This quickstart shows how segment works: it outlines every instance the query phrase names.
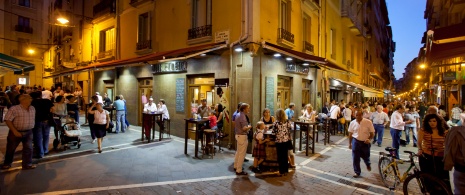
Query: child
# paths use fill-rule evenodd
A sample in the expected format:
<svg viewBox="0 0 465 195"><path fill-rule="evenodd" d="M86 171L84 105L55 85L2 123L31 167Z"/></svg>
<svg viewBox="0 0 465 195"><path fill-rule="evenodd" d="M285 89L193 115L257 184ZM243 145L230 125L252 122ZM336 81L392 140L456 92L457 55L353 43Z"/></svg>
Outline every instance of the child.
<svg viewBox="0 0 465 195"><path fill-rule="evenodd" d="M256 140L255 145L253 151L253 155L254 159L252 171L256 173L261 173L261 171L258 167L265 159L266 155L265 146L265 142L271 141L268 138L264 139L265 126L264 122L260 121L258 121L256 127L257 130L254 135L254 139Z"/></svg>
<svg viewBox="0 0 465 195"><path fill-rule="evenodd" d="M214 111L210 111L209 114L208 121L209 119L210 129L218 131L216 130L218 130L217 125L217 118Z"/></svg>

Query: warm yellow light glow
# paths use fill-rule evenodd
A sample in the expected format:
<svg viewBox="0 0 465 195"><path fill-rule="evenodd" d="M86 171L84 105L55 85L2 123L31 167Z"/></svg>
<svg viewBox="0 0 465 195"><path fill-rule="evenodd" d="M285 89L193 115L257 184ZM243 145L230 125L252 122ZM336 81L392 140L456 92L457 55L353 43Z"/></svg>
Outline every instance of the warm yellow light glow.
<svg viewBox="0 0 465 195"><path fill-rule="evenodd" d="M61 23L61 24L65 24L69 23L69 19L68 21L66 18L60 17L56 19L58 20L57 21Z"/></svg>
<svg viewBox="0 0 465 195"><path fill-rule="evenodd" d="M32 49L28 49L27 52L30 54L34 54L36 52Z"/></svg>
<svg viewBox="0 0 465 195"><path fill-rule="evenodd" d="M426 68L426 65L425 64L421 64L419 67L422 69Z"/></svg>
<svg viewBox="0 0 465 195"><path fill-rule="evenodd" d="M416 79L420 79L421 77L422 76L418 75L417 74Z"/></svg>
<svg viewBox="0 0 465 195"><path fill-rule="evenodd" d="M415 86L418 86L419 84L420 83L415 83Z"/></svg>

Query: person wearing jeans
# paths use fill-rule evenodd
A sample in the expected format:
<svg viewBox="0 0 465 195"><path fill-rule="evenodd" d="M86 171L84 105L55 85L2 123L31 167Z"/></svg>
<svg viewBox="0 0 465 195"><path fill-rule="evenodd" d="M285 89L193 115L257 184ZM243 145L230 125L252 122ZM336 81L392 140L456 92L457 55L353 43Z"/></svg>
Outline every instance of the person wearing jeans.
<svg viewBox="0 0 465 195"><path fill-rule="evenodd" d="M417 127L419 127L420 119L418 118L420 118L417 112L415 112L415 108L414 106L410 106L406 109L405 118L405 119L414 121L414 122L410 124L406 124L405 126L406 144L409 145L410 143L410 131L414 132L413 133L413 146L416 147L417 147Z"/></svg>
<svg viewBox="0 0 465 195"><path fill-rule="evenodd" d="M348 129L349 135L349 149L352 149L353 166L355 174L353 177L358 178L361 173L360 162L360 158L362 158L367 167L367 171L371 171L370 153L370 149L371 145L370 142L374 135L375 130L371 121L363 117L363 112L359 108L356 113L356 119L351 122Z"/></svg>
<svg viewBox="0 0 465 195"><path fill-rule="evenodd" d="M49 141L50 133L51 126L49 125L54 121L48 121L51 120L49 117L54 106L50 99L42 99L42 92L32 92L30 94L33 99L31 105L35 108L36 112L35 123L33 130L33 138L35 149L36 149L34 153L36 158L43 158L48 152Z"/></svg>
<svg viewBox="0 0 465 195"><path fill-rule="evenodd" d="M397 105L394 112L392 113L390 123L390 131L392 139L392 147L396 149L395 154L397 159L399 159L399 152L400 140L402 131L404 131L405 125L408 124L412 123L414 121L408 121L404 122L402 114L405 112L403 105Z"/></svg>
<svg viewBox="0 0 465 195"><path fill-rule="evenodd" d="M119 129L121 125L121 132L124 133L125 133L125 112L124 107L125 103L124 101L120 99L120 96L116 96L115 101L113 104L114 108L115 106L116 114L116 128L115 133L119 133Z"/></svg>
<svg viewBox="0 0 465 195"><path fill-rule="evenodd" d="M239 107L239 112L236 116L235 120L235 136L237 143L237 148L235 156L234 164L234 168L236 172L236 175L247 175L247 172L243 171L242 167L245 157L248 144L247 135L248 131L253 128L252 127L248 122L246 116L247 113L249 113L250 108L249 104L244 103Z"/></svg>
<svg viewBox="0 0 465 195"><path fill-rule="evenodd" d="M382 143L384 131L385 126L388 124L389 120L389 119L388 115L384 112L383 111L383 106L381 105L379 105L376 107L377 111L372 113L370 117L371 122L372 121L375 131L374 137L373 140L373 144L378 143L376 144L380 147Z"/></svg>

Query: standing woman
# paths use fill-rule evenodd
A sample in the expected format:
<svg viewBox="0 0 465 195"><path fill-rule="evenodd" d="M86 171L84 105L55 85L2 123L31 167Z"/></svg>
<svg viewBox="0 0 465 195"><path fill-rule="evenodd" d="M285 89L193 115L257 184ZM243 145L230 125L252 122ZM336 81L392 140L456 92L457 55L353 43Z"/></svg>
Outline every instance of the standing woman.
<svg viewBox="0 0 465 195"><path fill-rule="evenodd" d="M87 114L87 118L89 125L92 141L91 143L94 144L96 140L95 131L94 124L93 126L94 120L94 115L91 114ZM91 102L88 106L89 109L93 105L98 102L98 97L95 95L91 97L92 104ZM98 108L94 107L93 106L92 110L96 110Z"/></svg>
<svg viewBox="0 0 465 195"><path fill-rule="evenodd" d="M428 173L436 176L444 181L446 185L450 187L449 174L448 170L444 170L444 164L443 160L445 145L445 138L448 132L445 127L444 121L436 114L427 114L423 122L423 127L418 133L418 150L419 162L421 170Z"/></svg>
<svg viewBox="0 0 465 195"><path fill-rule="evenodd" d="M247 135L250 130L252 127L248 122L246 115L247 114L249 113L250 108L249 104L245 103L241 104L241 105L234 121L235 125L235 136L237 143L237 148L235 156L234 166L236 173L236 175L247 175L247 172L243 171L242 167L245 157L248 144L248 140Z"/></svg>
<svg viewBox="0 0 465 195"><path fill-rule="evenodd" d="M94 101L94 102L90 108L88 108L88 114L90 114L94 115L94 122L93 124L95 132L94 132L96 137L97 137L98 148L98 152L101 153L102 151L102 143L103 137L107 136L106 135L106 131L109 127L109 122L110 120L108 111L107 111L103 109L103 105L102 103L98 103ZM98 108L95 110L91 110L95 107Z"/></svg>
<svg viewBox="0 0 465 195"><path fill-rule="evenodd" d="M270 114L270 110L269 108L265 108L262 113L262 119L261 117L260 121L264 122L265 126L268 128L272 125L274 124L275 120L275 118Z"/></svg>
<svg viewBox="0 0 465 195"><path fill-rule="evenodd" d="M275 114L276 116L276 121L273 126L273 131L276 135L276 142L277 158L279 166L279 176L283 175L287 175L289 166L288 161L288 154L290 137L291 124L287 119L287 117L283 109L278 109Z"/></svg>

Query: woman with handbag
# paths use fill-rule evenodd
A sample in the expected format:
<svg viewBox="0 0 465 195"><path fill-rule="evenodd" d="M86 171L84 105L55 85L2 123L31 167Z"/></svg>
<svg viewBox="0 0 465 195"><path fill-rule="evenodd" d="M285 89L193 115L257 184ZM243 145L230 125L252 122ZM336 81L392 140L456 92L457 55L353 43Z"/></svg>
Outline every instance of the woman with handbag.
<svg viewBox="0 0 465 195"><path fill-rule="evenodd" d="M108 111L104 110L103 108L103 104L101 103L93 102L92 106L88 108L88 114L94 115L94 119L93 123L95 136L97 137L98 148L98 152L101 153L102 151L102 143L103 139L106 135L106 131L109 127L109 124L110 120ZM98 109L94 110L93 109L94 107Z"/></svg>
<svg viewBox="0 0 465 195"><path fill-rule="evenodd" d="M288 151L291 146L292 148L292 142L290 139L291 124L289 120L287 120L287 117L283 109L278 109L275 114L276 118L276 120L274 124L273 125L273 132L275 133L276 137L276 141L277 158L279 166L279 176L286 175L287 175L289 167L288 160Z"/></svg>

